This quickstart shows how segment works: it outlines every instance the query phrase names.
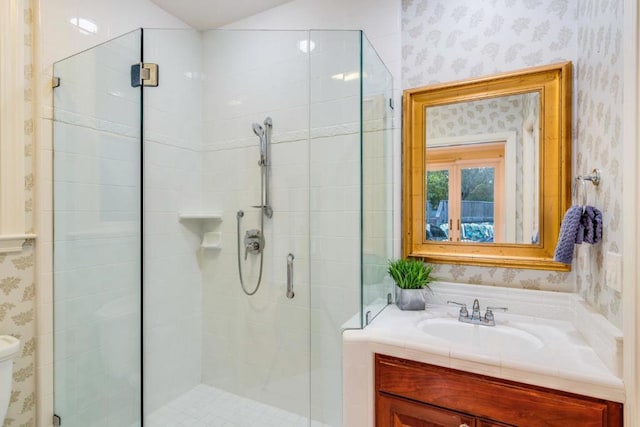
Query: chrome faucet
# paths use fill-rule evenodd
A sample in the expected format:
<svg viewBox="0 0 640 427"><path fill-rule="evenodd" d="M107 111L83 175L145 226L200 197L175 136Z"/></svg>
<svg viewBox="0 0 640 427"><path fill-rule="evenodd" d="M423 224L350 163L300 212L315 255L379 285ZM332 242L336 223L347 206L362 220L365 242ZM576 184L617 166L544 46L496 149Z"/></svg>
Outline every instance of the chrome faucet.
<svg viewBox="0 0 640 427"><path fill-rule="evenodd" d="M480 309L479 300L475 298L473 302L471 320L474 321L480 321L481 319Z"/></svg>
<svg viewBox="0 0 640 427"><path fill-rule="evenodd" d="M474 299L472 307L472 312L470 316L466 304L460 303L453 301L447 301L447 304L454 304L460 306L460 308L458 320L461 322L480 325L491 326L495 326L495 319L493 313L494 310L506 311L509 309L505 307L487 307L484 317L481 314L480 307L478 299Z"/></svg>

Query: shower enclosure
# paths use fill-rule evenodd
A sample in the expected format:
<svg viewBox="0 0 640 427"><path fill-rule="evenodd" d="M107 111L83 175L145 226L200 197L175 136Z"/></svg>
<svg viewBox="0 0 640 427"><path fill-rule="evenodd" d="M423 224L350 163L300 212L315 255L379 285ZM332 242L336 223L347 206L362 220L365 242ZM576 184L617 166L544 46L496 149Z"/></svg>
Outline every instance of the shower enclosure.
<svg viewBox="0 0 640 427"><path fill-rule="evenodd" d="M341 333L346 328L361 328L387 305L391 284L385 277L387 259L392 256L392 77L361 31L212 31L140 29L54 64L54 75L61 83L54 90L54 402L57 420L65 427L194 426L342 426Z"/></svg>

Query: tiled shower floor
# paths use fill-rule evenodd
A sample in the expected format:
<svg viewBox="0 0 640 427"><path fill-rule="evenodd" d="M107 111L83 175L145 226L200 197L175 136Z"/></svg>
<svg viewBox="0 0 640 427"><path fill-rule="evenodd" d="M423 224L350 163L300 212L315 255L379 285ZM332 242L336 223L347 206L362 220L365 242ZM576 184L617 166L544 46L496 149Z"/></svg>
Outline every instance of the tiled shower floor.
<svg viewBox="0 0 640 427"><path fill-rule="evenodd" d="M227 392L207 385L198 385L193 389L177 398L151 414L146 418L145 427L308 427L308 418L239 396ZM319 423L313 422L311 427L329 427Z"/></svg>

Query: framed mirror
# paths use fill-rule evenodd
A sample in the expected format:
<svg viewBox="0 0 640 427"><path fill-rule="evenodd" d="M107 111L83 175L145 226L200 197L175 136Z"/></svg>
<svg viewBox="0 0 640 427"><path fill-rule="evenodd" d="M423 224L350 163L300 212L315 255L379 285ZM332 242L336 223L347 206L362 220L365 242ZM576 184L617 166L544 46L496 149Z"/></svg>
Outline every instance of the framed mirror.
<svg viewBox="0 0 640 427"><path fill-rule="evenodd" d="M513 72L461 81L405 90L403 98L403 256L420 257L430 262L568 271L570 266L552 261L562 218L570 203L571 192L571 62L567 62Z"/></svg>

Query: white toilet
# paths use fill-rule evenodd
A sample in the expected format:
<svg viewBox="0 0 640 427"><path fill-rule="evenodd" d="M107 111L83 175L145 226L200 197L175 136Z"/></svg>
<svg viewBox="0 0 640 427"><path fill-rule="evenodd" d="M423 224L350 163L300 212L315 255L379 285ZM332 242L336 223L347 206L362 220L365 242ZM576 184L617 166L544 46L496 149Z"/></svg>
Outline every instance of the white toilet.
<svg viewBox="0 0 640 427"><path fill-rule="evenodd" d="M6 336L0 336L0 426L2 426L7 412L11 392L12 384L13 360L19 349L20 345L20 341L16 337L4 335Z"/></svg>

